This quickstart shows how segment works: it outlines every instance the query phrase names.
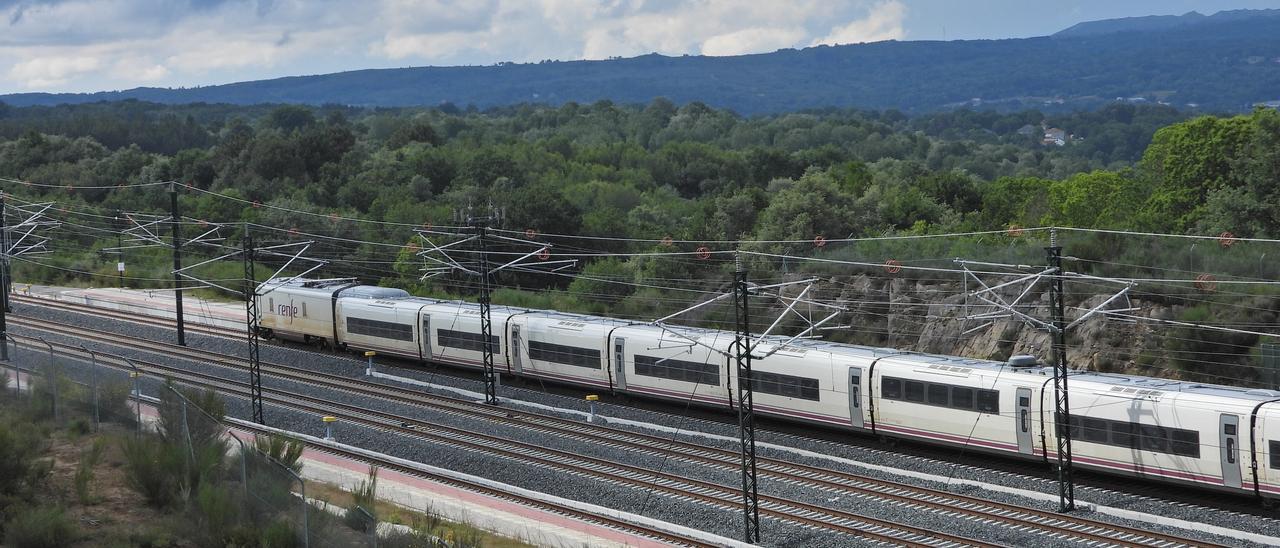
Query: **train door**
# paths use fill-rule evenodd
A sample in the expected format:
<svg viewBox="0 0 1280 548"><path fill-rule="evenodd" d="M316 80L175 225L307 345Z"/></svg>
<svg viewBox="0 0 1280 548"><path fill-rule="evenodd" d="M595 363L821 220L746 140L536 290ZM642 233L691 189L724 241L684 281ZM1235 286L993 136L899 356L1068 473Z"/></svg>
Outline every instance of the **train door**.
<svg viewBox="0 0 1280 548"><path fill-rule="evenodd" d="M1032 454L1033 446L1031 404L1032 392L1030 388L1018 388L1016 392L1016 430L1019 452L1023 454Z"/></svg>
<svg viewBox="0 0 1280 548"><path fill-rule="evenodd" d="M862 367L850 367L848 375L849 379L848 391L850 418L852 426L859 428L864 428L864 419L861 402L862 371Z"/></svg>
<svg viewBox="0 0 1280 548"><path fill-rule="evenodd" d="M1225 487L1239 488L1242 484L1239 456L1239 439L1238 435L1239 419L1236 415L1222 414L1220 418L1220 446L1223 483Z"/></svg>
<svg viewBox="0 0 1280 548"><path fill-rule="evenodd" d="M615 387L620 390L626 390L625 365L625 354L624 350L626 341L622 338L614 338L613 351L614 379Z"/></svg>
<svg viewBox="0 0 1280 548"><path fill-rule="evenodd" d="M521 352L522 344L521 327L518 323L511 326L511 333L510 342L511 346L510 353L513 371L518 374L522 372L522 367Z"/></svg>
<svg viewBox="0 0 1280 548"><path fill-rule="evenodd" d="M434 355L433 355L431 343L430 316L426 314L422 314L422 332L421 336L422 358L426 360L432 360Z"/></svg>

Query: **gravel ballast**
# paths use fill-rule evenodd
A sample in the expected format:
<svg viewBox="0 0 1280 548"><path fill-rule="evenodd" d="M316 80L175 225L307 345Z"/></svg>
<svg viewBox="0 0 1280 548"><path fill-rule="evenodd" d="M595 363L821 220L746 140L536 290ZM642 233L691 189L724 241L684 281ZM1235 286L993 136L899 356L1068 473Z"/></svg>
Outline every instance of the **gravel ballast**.
<svg viewBox="0 0 1280 548"><path fill-rule="evenodd" d="M335 428L339 440L389 454L548 493L638 513L734 538L741 536L741 513L673 499L641 490L484 455L475 452L342 423ZM1056 482L899 454L889 450L864 448L763 430L758 432L761 456L901 481L1051 510L1056 509L1056 500L1032 500L1013 494L957 484L961 480L1056 495ZM624 451L521 428L264 377L265 385L415 418L528 443L729 486L741 485L737 472ZM759 492L1005 544L1054 545L1050 539L971 521L763 478ZM598 404L597 411L615 427L737 450L737 430L733 425L608 404ZM1271 535L1280 534L1280 521L1179 504L1096 489L1077 488L1077 501ZM364 374L365 362L352 357L263 344L262 361L352 376ZM21 314L154 340L173 341L173 330L102 319L43 307L14 305ZM390 368L380 363L377 370L432 384L428 387L412 386L417 390L456 396L459 389L478 398L483 385L478 380L434 373L429 369ZM849 546L850 537L764 521L765 545ZM517 409L524 403L555 408L561 416L580 418L588 405L581 399L503 385L498 393ZM319 417L268 406L267 417L270 425L313 435L324 435ZM245 354L245 341L188 333L188 346L235 355ZM238 380L246 377L241 371L165 357L162 362ZM243 418L249 415L246 401L228 397L228 414ZM1130 524L1190 537L1192 532L1144 523ZM87 365L65 360L70 375L86 376ZM15 359L41 360L40 353L23 348L15 351ZM1204 535L1197 539L1241 546L1240 540ZM952 479L950 484L911 477L910 472ZM1082 512L1093 519L1115 522L1124 521L1099 512ZM159 381L144 381L144 393L155 394ZM157 355L134 351L141 360L162 361ZM872 470L863 465L883 467L888 470ZM378 379L381 383L401 385L391 380ZM129 352L113 347L112 353Z"/></svg>

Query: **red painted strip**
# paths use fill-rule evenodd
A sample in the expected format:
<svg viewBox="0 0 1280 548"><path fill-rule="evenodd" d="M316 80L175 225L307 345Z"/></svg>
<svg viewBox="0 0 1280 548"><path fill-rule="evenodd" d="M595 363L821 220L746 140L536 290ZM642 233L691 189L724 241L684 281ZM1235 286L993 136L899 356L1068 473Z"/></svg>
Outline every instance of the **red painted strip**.
<svg viewBox="0 0 1280 548"><path fill-rule="evenodd" d="M978 445L1014 452L1018 452L1018 446L979 438L968 438L930 431L916 429L889 424L877 423L877 428L884 430L903 432L909 435L933 439L941 439L958 443Z"/></svg>
<svg viewBox="0 0 1280 548"><path fill-rule="evenodd" d="M712 403L720 404L722 406L728 403L728 397L718 397L695 394L691 395L687 393L648 387L638 387L628 384L626 391L630 391L655 394L670 397L678 397L681 399L690 399Z"/></svg>
<svg viewBox="0 0 1280 548"><path fill-rule="evenodd" d="M541 371L532 371L526 369L522 372L526 376L551 378L557 380L567 380L573 382L599 387L610 388L610 384L589 378L565 375Z"/></svg>
<svg viewBox="0 0 1280 548"><path fill-rule="evenodd" d="M852 426L847 418L800 411L791 409L759 404L754 404L755 408L774 414L787 416L804 418L824 422L845 426Z"/></svg>

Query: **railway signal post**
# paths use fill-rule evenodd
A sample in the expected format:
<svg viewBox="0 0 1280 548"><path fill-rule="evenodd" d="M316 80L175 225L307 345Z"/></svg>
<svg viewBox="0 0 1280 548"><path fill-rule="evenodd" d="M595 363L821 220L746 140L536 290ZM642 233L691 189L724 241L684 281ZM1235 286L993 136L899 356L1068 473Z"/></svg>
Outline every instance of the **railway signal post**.
<svg viewBox="0 0 1280 548"><path fill-rule="evenodd" d="M1066 357L1065 333L1066 329L1063 288L1062 247L1058 245L1056 230L1050 230L1050 246L1046 248L1050 275L1050 298L1052 357L1053 363L1055 394L1055 416L1057 447L1057 462L1060 502L1060 511L1067 512L1075 509L1070 421L1070 414Z"/></svg>
<svg viewBox="0 0 1280 548"><path fill-rule="evenodd" d="M178 199L177 182L171 182L169 187L171 210L171 234L174 269L173 280L175 303L177 338L177 344L185 346L185 330L183 308L183 292L181 286L181 278L179 272L182 271L179 203Z"/></svg>
<svg viewBox="0 0 1280 548"><path fill-rule="evenodd" d="M496 393L497 375L494 365L494 350L492 341L491 290L492 273L490 267L486 245L486 232L490 223L496 219L492 216L487 215L482 217L471 217L467 219L468 225L472 227L475 233L477 242L480 280L480 291L479 300L481 327L481 341L483 352L483 373L485 385L485 403L495 405L499 403Z"/></svg>
<svg viewBox="0 0 1280 548"><path fill-rule="evenodd" d="M744 529L744 541L751 543L760 542L756 449L754 418L750 321L748 301L749 293L746 270L739 255L735 257L734 293L735 326L734 353L738 383L738 413L742 468L742 482Z"/></svg>
<svg viewBox="0 0 1280 548"><path fill-rule="evenodd" d="M246 300L248 355L251 385L251 404L254 423L265 424L262 399L259 321L259 312L256 298L257 288L255 268L255 250L252 236L246 223L243 244L244 271L245 275L244 295Z"/></svg>
<svg viewBox="0 0 1280 548"><path fill-rule="evenodd" d="M5 194L0 190L0 264L0 285L0 293L4 293L0 299L0 360L8 361L8 341L6 319L6 314L9 308L9 272L6 266L8 262L8 247L7 243L9 231L5 207Z"/></svg>
<svg viewBox="0 0 1280 548"><path fill-rule="evenodd" d="M462 272L479 278L479 309L481 324L481 349L483 358L486 404L499 404L496 392L500 380L494 367L494 353L499 342L494 340L491 315L491 293L495 274L505 269L515 269L526 272L554 272L575 266L577 259L547 261L551 256L551 244L501 235L502 230L489 231L490 226L502 221L502 210L490 208L483 216L473 216L468 208L466 213L455 211L455 220L466 225L466 232L442 231L428 227L416 231L427 245L417 254L437 266L425 266L422 280L450 272ZM494 268L489 260L489 245L491 239L495 243L534 249ZM476 259L459 261L450 256L451 248L471 242ZM462 239L443 245L436 245L431 238L435 235ZM530 229L525 231L526 238L536 236L536 231Z"/></svg>

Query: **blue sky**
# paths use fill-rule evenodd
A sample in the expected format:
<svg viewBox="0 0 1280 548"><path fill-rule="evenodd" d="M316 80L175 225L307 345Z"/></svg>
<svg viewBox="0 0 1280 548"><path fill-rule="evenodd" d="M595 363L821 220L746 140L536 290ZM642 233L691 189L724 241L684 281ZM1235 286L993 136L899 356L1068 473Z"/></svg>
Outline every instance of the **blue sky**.
<svg viewBox="0 0 1280 548"><path fill-rule="evenodd" d="M504 61L533 62L545 59L598 59L647 53L725 55L774 51L779 48L876 41L1005 38L1047 35L1082 21L1153 14L1212 13L1226 9L1280 8L1279 0L761 0L0 0L0 76L0 93L35 91L98 91L146 86L187 87L258 79L359 69L432 65L486 65Z"/></svg>

